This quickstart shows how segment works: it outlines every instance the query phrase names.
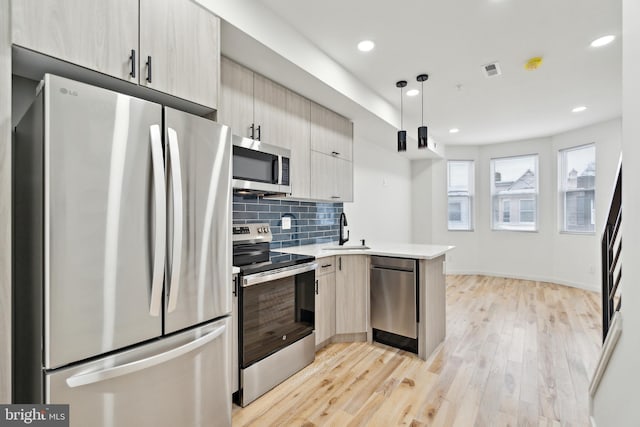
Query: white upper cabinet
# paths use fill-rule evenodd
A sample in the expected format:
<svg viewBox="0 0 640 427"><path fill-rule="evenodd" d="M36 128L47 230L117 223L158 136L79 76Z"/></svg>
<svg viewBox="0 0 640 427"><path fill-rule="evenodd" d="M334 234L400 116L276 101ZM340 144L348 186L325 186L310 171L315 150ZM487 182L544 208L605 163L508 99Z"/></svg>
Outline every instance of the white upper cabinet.
<svg viewBox="0 0 640 427"><path fill-rule="evenodd" d="M219 19L192 1L187 0L20 0L12 2L12 42L16 45L130 82L134 83L214 109L218 107L219 67Z"/></svg>
<svg viewBox="0 0 640 427"><path fill-rule="evenodd" d="M11 5L12 15L12 39L14 44L97 71L122 79L137 82L137 69L132 74L131 51L138 52L138 2L129 0L13 0Z"/></svg>
<svg viewBox="0 0 640 427"><path fill-rule="evenodd" d="M219 46L219 19L215 16L191 0L140 0L140 84L205 106L216 108L218 104L219 66L220 51Z"/></svg>

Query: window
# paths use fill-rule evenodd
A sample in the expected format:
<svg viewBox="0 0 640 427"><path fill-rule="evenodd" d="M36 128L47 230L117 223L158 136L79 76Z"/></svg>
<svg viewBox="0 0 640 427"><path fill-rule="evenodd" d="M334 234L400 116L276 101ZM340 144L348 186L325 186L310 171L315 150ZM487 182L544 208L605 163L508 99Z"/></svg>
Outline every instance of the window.
<svg viewBox="0 0 640 427"><path fill-rule="evenodd" d="M583 146L570 148L559 152L559 179L561 231L567 232L590 233L595 231L595 186L596 168L595 145L591 144Z"/></svg>
<svg viewBox="0 0 640 427"><path fill-rule="evenodd" d="M448 183L448 230L473 230L473 224L474 163L473 161L456 161L447 161Z"/></svg>
<svg viewBox="0 0 640 427"><path fill-rule="evenodd" d="M520 223L535 223L535 204L533 199L520 199L520 207L519 211L520 215Z"/></svg>
<svg viewBox="0 0 640 427"><path fill-rule="evenodd" d="M490 165L491 173L492 214L492 229L497 230L512 230L533 231L537 230L538 165L538 155L533 155L491 159Z"/></svg>

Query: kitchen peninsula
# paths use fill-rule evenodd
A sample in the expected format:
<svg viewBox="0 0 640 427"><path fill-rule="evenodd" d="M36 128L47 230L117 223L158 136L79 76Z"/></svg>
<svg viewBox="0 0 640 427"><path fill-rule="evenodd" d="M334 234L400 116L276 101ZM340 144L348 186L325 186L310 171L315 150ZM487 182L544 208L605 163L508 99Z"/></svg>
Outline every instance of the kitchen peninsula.
<svg viewBox="0 0 640 427"><path fill-rule="evenodd" d="M376 243L365 246L346 245L341 248L334 243L297 246L279 249L279 251L294 254L315 256L319 265L316 274L318 285L316 289L316 343L317 349L331 342L356 341L373 341L371 321L370 292L370 270L371 256L379 256L417 260L418 302L418 356L425 361L444 340L446 332L445 254L455 246L420 244L385 243ZM328 300L322 294L329 295Z"/></svg>

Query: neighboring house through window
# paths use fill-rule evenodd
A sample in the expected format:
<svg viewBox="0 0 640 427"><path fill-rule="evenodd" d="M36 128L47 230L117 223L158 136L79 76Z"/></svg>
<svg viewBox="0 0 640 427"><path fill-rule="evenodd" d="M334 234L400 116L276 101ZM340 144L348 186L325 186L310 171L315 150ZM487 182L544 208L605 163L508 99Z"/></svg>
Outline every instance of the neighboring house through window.
<svg viewBox="0 0 640 427"><path fill-rule="evenodd" d="M448 204L448 230L473 230L473 205L474 183L474 161L469 161L452 160L447 162Z"/></svg>
<svg viewBox="0 0 640 427"><path fill-rule="evenodd" d="M537 230L538 167L538 155L520 156L491 159L492 224L493 230L514 230L533 231Z"/></svg>
<svg viewBox="0 0 640 427"><path fill-rule="evenodd" d="M560 229L565 232L590 233L595 232L595 189L596 169L595 144L590 144L559 151L559 161L560 223Z"/></svg>

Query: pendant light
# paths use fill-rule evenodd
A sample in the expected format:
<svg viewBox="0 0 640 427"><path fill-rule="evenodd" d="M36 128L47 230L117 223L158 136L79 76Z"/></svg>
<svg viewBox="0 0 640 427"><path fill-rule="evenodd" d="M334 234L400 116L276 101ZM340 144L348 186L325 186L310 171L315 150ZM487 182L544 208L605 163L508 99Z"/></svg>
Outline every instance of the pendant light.
<svg viewBox="0 0 640 427"><path fill-rule="evenodd" d="M421 83L422 109L422 125L418 129L418 148L421 149L427 148L428 139L427 132L427 126L424 125L424 83L428 78L428 74L421 74L416 77L417 81Z"/></svg>
<svg viewBox="0 0 640 427"><path fill-rule="evenodd" d="M401 100L401 128L397 134L397 151L400 152L406 151L407 146L406 143L406 130L403 129L403 96L402 89L407 86L407 81L401 80L396 83L396 87L400 88Z"/></svg>

